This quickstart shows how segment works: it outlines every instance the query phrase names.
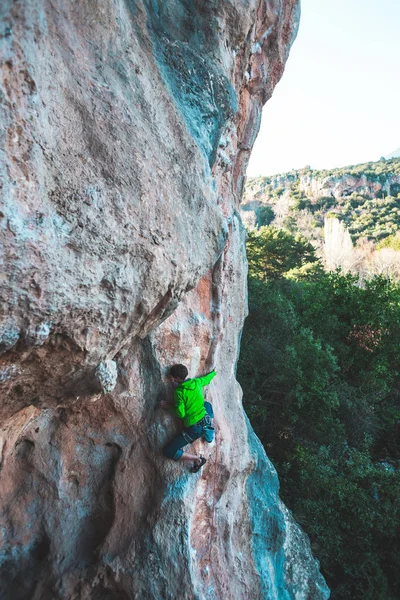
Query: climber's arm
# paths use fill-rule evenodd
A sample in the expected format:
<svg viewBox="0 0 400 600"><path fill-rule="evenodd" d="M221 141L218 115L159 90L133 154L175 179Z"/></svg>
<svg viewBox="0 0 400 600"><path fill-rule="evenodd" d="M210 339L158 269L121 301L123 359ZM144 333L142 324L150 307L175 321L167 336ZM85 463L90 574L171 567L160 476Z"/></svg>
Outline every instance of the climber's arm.
<svg viewBox="0 0 400 600"><path fill-rule="evenodd" d="M216 371L214 370L208 374L202 377L196 378L202 387L209 384L211 381L216 375Z"/></svg>

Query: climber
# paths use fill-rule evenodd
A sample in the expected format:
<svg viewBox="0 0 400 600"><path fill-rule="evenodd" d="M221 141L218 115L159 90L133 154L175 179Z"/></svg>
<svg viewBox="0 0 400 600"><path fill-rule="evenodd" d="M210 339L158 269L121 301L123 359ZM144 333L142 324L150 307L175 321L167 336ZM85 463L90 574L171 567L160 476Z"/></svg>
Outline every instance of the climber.
<svg viewBox="0 0 400 600"><path fill-rule="evenodd" d="M211 404L205 401L202 388L210 383L216 374L215 370L202 377L187 380L188 370L183 364L176 364L169 369L169 378L175 387L173 404L165 400L160 402L160 406L165 409L169 408L184 422L184 430L163 447L163 453L165 457L178 461L193 461L195 465L189 470L193 473L197 473L206 462L205 457L184 452L182 448L203 436L209 443L213 436L213 430L211 426L211 419L213 415Z"/></svg>

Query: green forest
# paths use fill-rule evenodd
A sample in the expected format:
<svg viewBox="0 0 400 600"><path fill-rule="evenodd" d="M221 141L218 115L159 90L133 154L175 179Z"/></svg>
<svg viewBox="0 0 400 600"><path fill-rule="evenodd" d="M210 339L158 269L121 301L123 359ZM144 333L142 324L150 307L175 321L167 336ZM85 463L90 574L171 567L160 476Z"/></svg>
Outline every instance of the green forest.
<svg viewBox="0 0 400 600"><path fill-rule="evenodd" d="M253 426L278 472L282 498L310 538L314 556L319 559L322 573L332 591L332 600L394 600L400 597L400 380L400 286L398 282L375 276L360 285L357 277L340 271L326 272L310 243L300 235L270 225L249 232L247 246L249 269L249 314L244 327L237 376L243 390L245 408Z"/></svg>

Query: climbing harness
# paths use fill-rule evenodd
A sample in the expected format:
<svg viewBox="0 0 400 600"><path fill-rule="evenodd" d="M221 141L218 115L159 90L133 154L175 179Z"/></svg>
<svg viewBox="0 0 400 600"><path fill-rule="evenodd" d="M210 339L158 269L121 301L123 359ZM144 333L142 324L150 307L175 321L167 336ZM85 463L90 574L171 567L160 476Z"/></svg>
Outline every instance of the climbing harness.
<svg viewBox="0 0 400 600"><path fill-rule="evenodd" d="M212 419L214 418L214 414L213 409L211 403L207 400L208 396L208 390L206 390L205 395L205 407L207 414L199 421L199 425L201 425L203 429L202 434L203 439L208 443L211 443L214 439L214 428L212 425Z"/></svg>
<svg viewBox="0 0 400 600"><path fill-rule="evenodd" d="M208 414L200 420L197 424L202 427L202 436L204 440L208 443L212 442L214 438L214 428L212 425L212 417Z"/></svg>

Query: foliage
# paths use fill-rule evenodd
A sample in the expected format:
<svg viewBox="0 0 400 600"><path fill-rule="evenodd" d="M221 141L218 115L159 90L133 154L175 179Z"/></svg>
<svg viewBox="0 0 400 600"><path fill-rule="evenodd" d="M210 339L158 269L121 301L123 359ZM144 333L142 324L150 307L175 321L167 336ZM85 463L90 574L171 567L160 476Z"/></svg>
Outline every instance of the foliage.
<svg viewBox="0 0 400 600"><path fill-rule="evenodd" d="M316 261L314 249L312 245L299 235L295 236L286 231L271 226L269 227L262 227L258 230L248 232L247 252L250 275L261 279L272 278L277 278L287 271L300 266L307 262L312 262Z"/></svg>
<svg viewBox="0 0 400 600"><path fill-rule="evenodd" d="M277 257L278 250L296 253L296 247L287 234L281 239L272 228L267 228L259 235L249 236L249 313L243 333L237 375L244 391L244 404L254 427L279 473L282 497L310 536L314 553L321 562L321 567L331 589L333 600L393 600L400 596L400 575L398 568L400 556L400 442L399 437L400 401L400 286L377 276L359 288L355 277L337 272L324 274L318 262L304 264L304 255L300 246L296 267L285 277L276 278L277 267L280 274L287 268L286 257ZM295 264L296 256L289 258Z"/></svg>
<svg viewBox="0 0 400 600"><path fill-rule="evenodd" d="M377 245L377 249L390 248L397 251L400 251L400 235L393 235L389 237L388 237L383 240L378 244Z"/></svg>
<svg viewBox="0 0 400 600"><path fill-rule="evenodd" d="M357 239L361 236L379 240L396 232L400 223L400 201L392 196L388 196L383 199L370 199L366 200L363 198L359 205L354 208L350 202L345 202L339 212L345 222L348 226L353 239Z"/></svg>

